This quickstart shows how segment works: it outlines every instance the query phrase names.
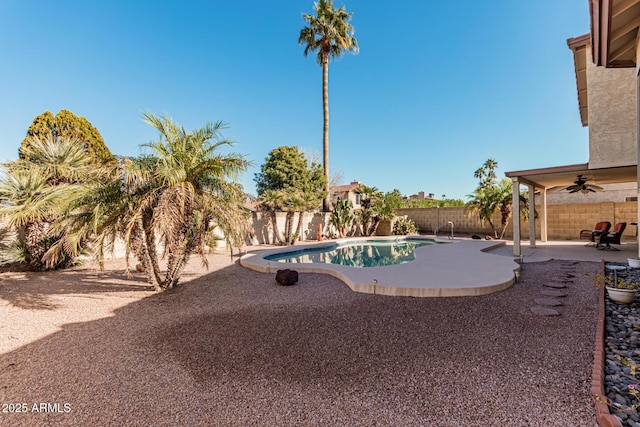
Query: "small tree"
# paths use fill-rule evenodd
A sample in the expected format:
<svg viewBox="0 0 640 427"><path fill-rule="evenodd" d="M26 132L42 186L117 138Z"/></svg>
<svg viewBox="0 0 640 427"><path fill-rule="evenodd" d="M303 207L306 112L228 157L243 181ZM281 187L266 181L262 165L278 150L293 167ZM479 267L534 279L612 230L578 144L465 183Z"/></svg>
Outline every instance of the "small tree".
<svg viewBox="0 0 640 427"><path fill-rule="evenodd" d="M21 144L19 151L20 158L29 160L29 147L35 139L44 140L51 137L77 140L83 143L86 151L94 162L99 163L111 162L115 160L113 155L107 147L100 133L85 117L77 116L69 110L62 109L54 116L49 110L35 117L32 123L27 130L27 134Z"/></svg>
<svg viewBox="0 0 640 427"><path fill-rule="evenodd" d="M372 236L376 231L380 221L385 220L392 219L394 215L392 206L389 200L393 200L393 196L389 199L375 187L370 187L361 185L353 191L361 195L360 209L356 212L356 216L360 233L365 236Z"/></svg>
<svg viewBox="0 0 640 427"><path fill-rule="evenodd" d="M292 244L300 237L304 212L318 208L324 195L325 180L321 166L314 162L308 162L305 156L296 146L281 146L272 150L261 167L261 171L254 176L259 199L262 200L262 207L269 212L274 232L273 244L285 243ZM287 211L284 236L280 236L276 220L276 211ZM300 212L297 231L294 235L293 230L295 212Z"/></svg>
<svg viewBox="0 0 640 427"><path fill-rule="evenodd" d="M237 153L219 154L217 148L232 145L231 141L221 137L221 131L226 126L221 122L211 123L192 131L187 131L166 117L159 117L151 113L144 113L145 122L159 131L159 140L145 145L150 153L135 158L123 159L120 165L114 168L109 181L89 192L79 205L67 215L66 228L80 235L89 232L95 235L95 246L99 257L112 246L116 237L122 237L127 245L127 256L132 251L145 269L149 283L158 291L169 289L176 285L191 254L200 254L205 264L204 250L207 239L214 227L221 227L229 246L238 248L242 245L246 229L246 211L243 206L246 196L239 184L234 180L250 163ZM166 268L160 269L160 257L166 258Z"/></svg>

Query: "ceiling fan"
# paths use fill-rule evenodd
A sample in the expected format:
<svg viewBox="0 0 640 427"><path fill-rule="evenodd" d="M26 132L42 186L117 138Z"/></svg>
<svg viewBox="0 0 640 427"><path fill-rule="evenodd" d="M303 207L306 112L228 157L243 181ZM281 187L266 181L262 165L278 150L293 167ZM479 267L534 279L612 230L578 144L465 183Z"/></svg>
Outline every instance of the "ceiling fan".
<svg viewBox="0 0 640 427"><path fill-rule="evenodd" d="M603 191L602 187L592 184L586 184L588 178L584 177L581 175L577 175L577 179L575 180L573 185L566 187L566 189L569 193L573 193L580 192L584 194L588 194L590 192L598 192Z"/></svg>

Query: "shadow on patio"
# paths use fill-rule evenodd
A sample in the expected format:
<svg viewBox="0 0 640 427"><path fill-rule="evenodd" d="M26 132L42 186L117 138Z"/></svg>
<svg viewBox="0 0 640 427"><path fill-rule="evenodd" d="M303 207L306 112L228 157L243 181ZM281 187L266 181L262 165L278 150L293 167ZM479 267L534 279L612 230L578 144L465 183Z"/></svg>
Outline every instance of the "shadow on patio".
<svg viewBox="0 0 640 427"><path fill-rule="evenodd" d="M536 242L536 248L531 248L527 242L522 241L521 251L524 256L524 263L545 261L553 259L560 260L595 261L600 261L603 259L606 261L626 263L628 258L634 258L638 256L638 243L625 241L620 245L612 245L619 249L619 251L611 250L599 250L592 246L586 246L587 242L584 240L563 240L559 241ZM507 241L507 244L492 251L489 253L508 256L513 256L513 241Z"/></svg>

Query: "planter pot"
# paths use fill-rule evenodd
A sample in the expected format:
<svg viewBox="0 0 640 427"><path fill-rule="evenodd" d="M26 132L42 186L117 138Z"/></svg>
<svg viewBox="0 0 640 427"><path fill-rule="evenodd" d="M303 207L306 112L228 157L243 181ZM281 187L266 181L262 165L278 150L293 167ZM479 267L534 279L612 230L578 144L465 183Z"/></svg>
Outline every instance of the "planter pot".
<svg viewBox="0 0 640 427"><path fill-rule="evenodd" d="M391 220L381 220L378 225L375 234L377 236L390 236L392 235L393 227L393 221Z"/></svg>
<svg viewBox="0 0 640 427"><path fill-rule="evenodd" d="M635 268L640 268L640 259L636 258L628 258L628 263L630 267Z"/></svg>
<svg viewBox="0 0 640 427"><path fill-rule="evenodd" d="M606 287L609 298L614 302L622 304L629 304L633 302L635 298L636 290L634 289L621 289Z"/></svg>

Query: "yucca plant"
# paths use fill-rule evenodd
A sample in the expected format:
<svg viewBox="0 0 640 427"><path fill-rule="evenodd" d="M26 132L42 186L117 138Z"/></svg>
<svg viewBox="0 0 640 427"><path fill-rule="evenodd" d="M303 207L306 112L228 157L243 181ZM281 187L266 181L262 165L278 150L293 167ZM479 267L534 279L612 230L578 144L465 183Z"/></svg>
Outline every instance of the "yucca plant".
<svg viewBox="0 0 640 427"><path fill-rule="evenodd" d="M348 229L350 228L353 223L355 217L352 201L338 198L334 204L334 208L329 217L329 221L337 230L340 238L346 237Z"/></svg>

